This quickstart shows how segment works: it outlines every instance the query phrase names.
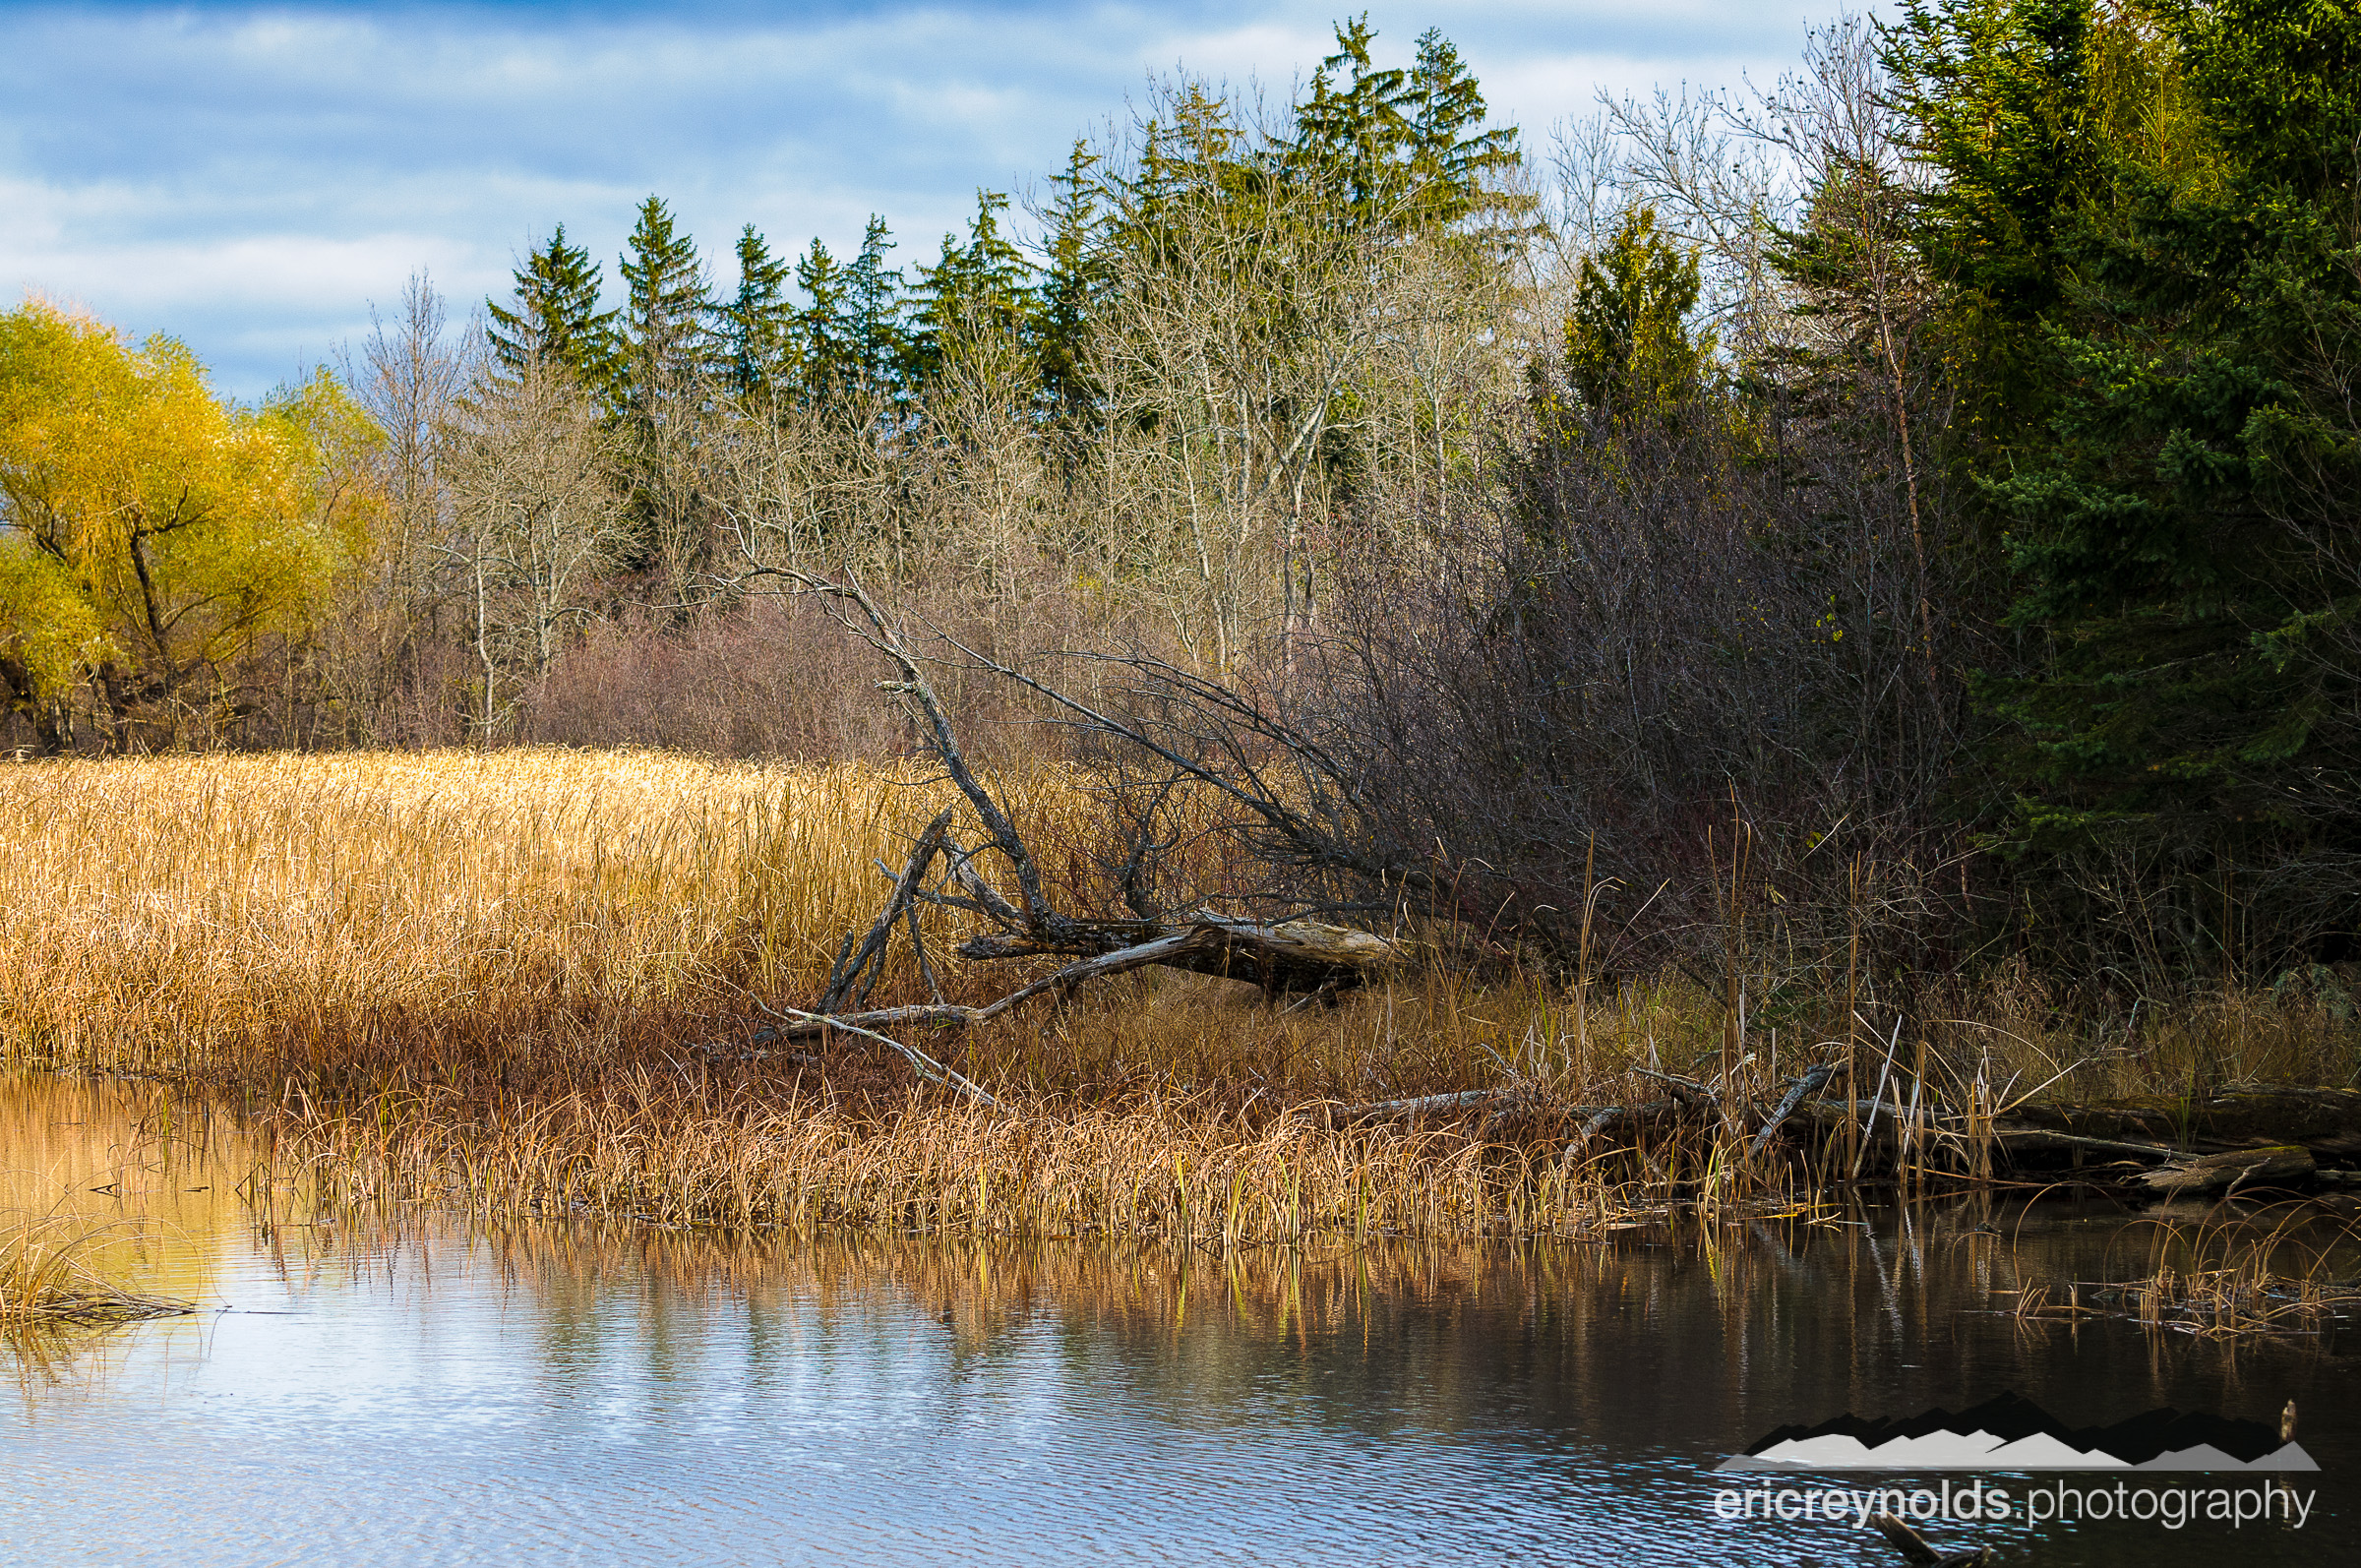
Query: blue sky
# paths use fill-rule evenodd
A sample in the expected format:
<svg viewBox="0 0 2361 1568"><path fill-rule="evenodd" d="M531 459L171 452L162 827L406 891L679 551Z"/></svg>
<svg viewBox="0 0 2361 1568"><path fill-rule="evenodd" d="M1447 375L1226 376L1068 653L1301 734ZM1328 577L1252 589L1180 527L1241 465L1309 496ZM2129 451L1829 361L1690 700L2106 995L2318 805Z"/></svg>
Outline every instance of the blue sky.
<svg viewBox="0 0 2361 1568"><path fill-rule="evenodd" d="M1020 190L1059 164L1070 139L1119 117L1152 73L1176 68L1283 92L1326 52L1341 3L1122 5L1045 0L924 4L836 2L817 5L135 6L0 4L0 287L76 301L136 332L170 331L193 344L227 392L250 397L335 351L421 267L462 305L503 290L517 253L562 221L612 270L636 204L663 193L722 266L739 227L750 220L790 253L817 235L843 247L875 211L894 227L902 265L933 256L943 230L962 225L978 186ZM1498 116L1520 123L1538 149L1555 120L1587 112L1597 90L1771 79L1794 60L1807 22L1836 14L1823 0L1428 1L1367 5L1382 56L1405 57L1420 30L1438 26L1472 62Z"/></svg>

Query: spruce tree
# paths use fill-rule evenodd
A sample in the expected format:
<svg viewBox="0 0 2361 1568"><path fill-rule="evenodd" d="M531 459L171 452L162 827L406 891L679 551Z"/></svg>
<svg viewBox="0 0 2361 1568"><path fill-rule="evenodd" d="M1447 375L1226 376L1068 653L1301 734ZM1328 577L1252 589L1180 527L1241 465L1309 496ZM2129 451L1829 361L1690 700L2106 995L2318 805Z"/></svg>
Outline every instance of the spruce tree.
<svg viewBox="0 0 2361 1568"><path fill-rule="evenodd" d="M999 216L1008 204L1005 194L982 190L966 241L946 234L938 264L921 270L909 351L914 373L922 382L939 373L946 363L973 346L990 343L1032 351L1037 300L1030 285L1031 265L999 229Z"/></svg>
<svg viewBox="0 0 2361 1568"><path fill-rule="evenodd" d="M609 397L617 371L616 312L597 309L602 288L601 270L584 249L568 243L564 224L559 224L547 244L529 253L515 271L513 305L487 299L490 343L501 364L514 374L535 359L565 368L596 399Z"/></svg>
<svg viewBox="0 0 2361 1568"><path fill-rule="evenodd" d="M797 383L796 312L788 295L788 283L796 269L790 263L771 254L762 235L750 223L744 227L735 247L740 280L734 300L720 310L727 341L728 378L734 394L749 402L791 396Z"/></svg>
<svg viewBox="0 0 2361 1568"><path fill-rule="evenodd" d="M1298 109L1298 135L1294 151L1318 183L1334 186L1341 194L1357 226L1397 220L1408 182L1405 152L1409 145L1411 94L1406 71L1375 68L1370 50L1375 35L1364 16L1335 28L1338 51L1325 58L1312 80L1309 98Z"/></svg>
<svg viewBox="0 0 2361 1568"><path fill-rule="evenodd" d="M1037 302L1039 375L1044 402L1050 415L1074 430L1083 424L1096 394L1087 363L1087 344L1097 301L1108 282L1109 267L1105 250L1107 221L1100 206L1100 190L1092 171L1097 159L1079 138L1071 147L1065 171L1051 178L1056 195L1047 215L1049 232Z"/></svg>
<svg viewBox="0 0 2361 1568"><path fill-rule="evenodd" d="M1494 174L1521 163L1515 128L1482 129L1488 112L1479 85L1450 41L1432 28L1419 37L1414 65L1408 70L1377 68L1370 50L1375 37L1364 17L1336 27L1337 48L1314 75L1308 99L1299 108L1291 158L1315 191L1340 191L1353 223L1406 231L1452 226L1477 213L1521 216L1532 205L1485 189Z"/></svg>
<svg viewBox="0 0 2361 1568"><path fill-rule="evenodd" d="M885 257L895 245L882 218L873 213L867 223L860 252L844 273L844 324L861 385L874 392L898 395L905 384L911 345L904 324L903 278L899 271L885 266Z"/></svg>
<svg viewBox="0 0 2361 1568"><path fill-rule="evenodd" d="M657 390L689 386L711 363L712 347L709 320L713 309L708 282L692 238L678 231L668 205L652 194L640 207L620 270L629 291L622 318L631 399L636 405Z"/></svg>
<svg viewBox="0 0 2361 1568"><path fill-rule="evenodd" d="M1453 44L1431 28L1418 39L1416 61L1408 76L1400 107L1405 111L1409 160L1411 219L1416 224L1449 226L1478 213L1516 218L1531 211L1532 200L1485 190L1491 177L1521 165L1517 128L1483 129L1488 111L1478 81L1468 70Z"/></svg>
<svg viewBox="0 0 2361 1568"><path fill-rule="evenodd" d="M2150 63L2148 112L2115 116L2087 89L2098 49L2146 47L2133 23L2037 2L2017 9L2076 49L2051 90L2017 94L2036 106L2082 97L2073 149L2026 129L2032 151L2013 162L1973 148L1941 206L1944 252L1972 261L1968 322L2029 320L1984 396L2037 377L2039 419L1979 475L2001 517L2023 661L1983 679L1984 712L1998 727L1990 758L2014 808L1992 841L2016 855L2134 855L2183 883L2182 957L2228 963L2233 949L2217 916L2233 883L2279 885L2278 905L2350 932L2361 898L2344 867L2361 863L2361 691L2353 674L2361 618L2350 582L2352 462L2355 424L2344 391L2357 370L2361 294L2350 224L2361 184L2361 7L2226 0L2170 13L2171 57ZM2067 216L2009 216L2059 183L2063 166L2090 196ZM1957 74L1970 86L2025 68L2023 57ZM2202 121L2187 139L2165 133L2183 98ZM2266 947L2303 938L2293 925L2237 938ZM1945 106L1946 123L1967 123L1972 104Z"/></svg>
<svg viewBox="0 0 2361 1568"><path fill-rule="evenodd" d="M836 401L861 383L861 362L850 315L846 270L816 236L806 255L795 264L795 279L809 301L796 316L796 330L805 376L804 392L813 400L824 403Z"/></svg>

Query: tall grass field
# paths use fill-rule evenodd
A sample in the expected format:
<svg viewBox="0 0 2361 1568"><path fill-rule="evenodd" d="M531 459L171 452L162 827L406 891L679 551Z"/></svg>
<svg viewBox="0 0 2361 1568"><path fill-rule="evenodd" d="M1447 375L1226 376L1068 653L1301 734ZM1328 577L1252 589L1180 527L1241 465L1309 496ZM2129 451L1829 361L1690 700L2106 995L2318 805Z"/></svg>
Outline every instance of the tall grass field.
<svg viewBox="0 0 2361 1568"><path fill-rule="evenodd" d="M230 1106L271 1132L274 1156L341 1198L411 1197L507 1213L582 1211L702 1223L1056 1235L1162 1235L1235 1244L1310 1236L1581 1232L1679 1188L1690 1201L1813 1192L1825 1171L1755 1169L1720 1145L1592 1157L1572 1132L1594 1109L1648 1092L1634 1068L1683 1072L1727 1048L1724 998L1683 976L1610 986L1512 964L1464 973L1439 960L1337 1002L1273 1002L1249 986L1151 969L1031 1003L985 1027L913 1041L993 1091L998 1107L961 1101L915 1077L894 1054L849 1038L790 1050L762 1036L763 1004L806 1005L823 987L845 933L868 927L914 833L956 795L915 769L720 763L656 753L515 752L196 756L38 762L0 768L0 1047L8 1065L162 1079ZM1961 993L1955 1018L1927 1018L1896 1069L1973 1095L2169 1092L2186 1074L2335 1082L2349 1075L2350 1039L2320 1002L2230 993L2116 1041L2096 1039L2027 984ZM1036 845L1078 844L1093 798L1087 777L1047 765L994 781ZM1508 1084L1529 1091L1513 1114L1351 1120L1338 1107ZM1833 1044L1828 1018L1747 1025L1741 1054L1766 1085ZM986 1000L1030 972L956 961L957 912L932 910L929 942L953 998ZM923 981L903 939L876 999L924 999Z"/></svg>

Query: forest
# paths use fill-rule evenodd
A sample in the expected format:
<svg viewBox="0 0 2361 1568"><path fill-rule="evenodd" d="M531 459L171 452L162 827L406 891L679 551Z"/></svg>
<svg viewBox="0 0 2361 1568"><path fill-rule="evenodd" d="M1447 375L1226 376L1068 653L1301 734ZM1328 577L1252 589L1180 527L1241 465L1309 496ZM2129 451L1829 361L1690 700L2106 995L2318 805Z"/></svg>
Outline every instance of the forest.
<svg viewBox="0 0 2361 1568"><path fill-rule="evenodd" d="M1891 24L1840 20L1765 90L1599 101L1544 138L1491 121L1478 80L1435 30L1397 69L1362 21L1283 97L1171 76L1027 194L980 191L969 226L918 261L874 217L856 254L779 250L754 225L704 248L650 195L611 273L561 226L525 238L512 292L475 306L420 277L338 361L248 407L219 396L188 349L34 296L0 319L0 690L16 755L610 746L817 762L930 754L926 717L878 687L876 635L908 648L978 765L1054 754L1108 777L1101 879L1134 909L1443 910L1493 947L1609 978L1673 972L1718 989L1736 943L1895 995L1964 974L2089 996L2258 986L2346 1014L2361 877L2361 6L2340 0L1909 0Z"/></svg>

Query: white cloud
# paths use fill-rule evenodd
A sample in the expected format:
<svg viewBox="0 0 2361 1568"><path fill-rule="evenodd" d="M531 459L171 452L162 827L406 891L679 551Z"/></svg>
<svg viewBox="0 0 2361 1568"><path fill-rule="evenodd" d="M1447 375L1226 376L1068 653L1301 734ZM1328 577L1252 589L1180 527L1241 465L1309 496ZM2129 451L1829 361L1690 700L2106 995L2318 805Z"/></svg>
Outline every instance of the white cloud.
<svg viewBox="0 0 2361 1568"><path fill-rule="evenodd" d="M515 253L562 221L596 254L612 259L641 196L664 193L712 255L751 220L788 251L818 235L843 248L874 210L894 225L904 266L932 256L937 235L963 222L977 186L1006 189L1053 171L1071 138L1118 117L1151 73L1179 67L1282 94L1330 48L1329 20L1349 7L1289 2L1271 8L1205 4L1189 10L1091 4L846 6L783 18L774 11L361 10L12 7L0 90L0 289L72 296L136 331L169 330L191 341L231 390L251 396L365 327L369 300L389 301L421 265L462 302L504 288ZM1401 60L1429 22L1459 42L1497 110L1538 130L1588 107L1595 90L1776 73L1794 53L1803 26L1729 0L1502 5L1444 0L1416 10L1371 4L1382 55Z"/></svg>

